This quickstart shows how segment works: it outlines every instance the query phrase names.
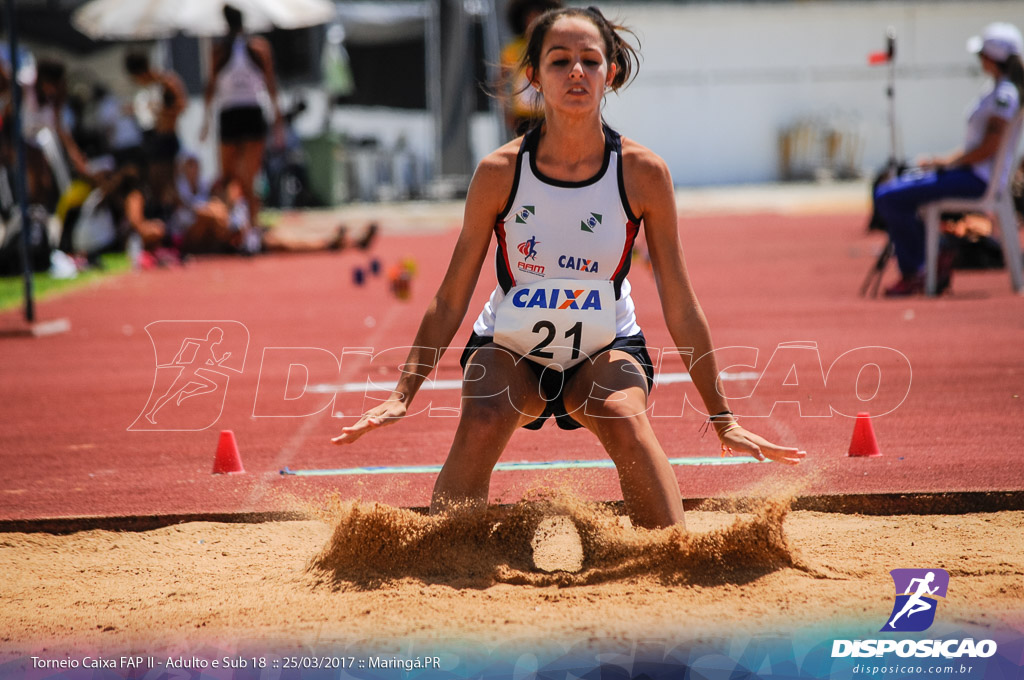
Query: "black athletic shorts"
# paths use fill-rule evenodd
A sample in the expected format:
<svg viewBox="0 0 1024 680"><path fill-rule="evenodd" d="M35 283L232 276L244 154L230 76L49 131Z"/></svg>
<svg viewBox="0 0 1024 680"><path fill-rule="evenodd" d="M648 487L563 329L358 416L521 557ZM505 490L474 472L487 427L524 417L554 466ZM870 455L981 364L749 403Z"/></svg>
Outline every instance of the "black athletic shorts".
<svg viewBox="0 0 1024 680"><path fill-rule="evenodd" d="M149 130L144 133L142 149L146 156L146 161L150 163L173 163L181 148L180 142L176 133L172 132L159 133L153 130Z"/></svg>
<svg viewBox="0 0 1024 680"><path fill-rule="evenodd" d="M234 144L251 141L261 141L265 139L269 130L262 108L256 104L252 106L241 106L222 109L219 114L219 131L221 143Z"/></svg>
<svg viewBox="0 0 1024 680"><path fill-rule="evenodd" d="M583 426L566 412L562 394L563 386L576 374L583 364L579 363L564 371L550 370L531 360L523 359L538 378L542 394L546 402L545 409L542 416L522 427L533 430L540 429L548 417L553 416L559 428L566 430L578 429ZM638 361L646 376L648 391L653 387L654 377L654 366L647 349L644 335L641 331L635 335L615 338L610 344L595 352L594 356L613 349L626 352ZM476 350L485 345L493 342L493 336L481 336L473 332L460 358L460 364L464 371L469 359Z"/></svg>

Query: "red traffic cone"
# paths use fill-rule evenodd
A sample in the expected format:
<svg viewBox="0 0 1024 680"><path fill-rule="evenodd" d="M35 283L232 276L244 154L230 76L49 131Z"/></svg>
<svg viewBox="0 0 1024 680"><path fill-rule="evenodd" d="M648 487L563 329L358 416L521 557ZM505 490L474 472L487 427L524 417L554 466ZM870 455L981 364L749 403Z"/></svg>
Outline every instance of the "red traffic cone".
<svg viewBox="0 0 1024 680"><path fill-rule="evenodd" d="M861 412L857 414L853 434L848 453L849 457L877 457L882 455L874 433L870 415L866 412Z"/></svg>
<svg viewBox="0 0 1024 680"><path fill-rule="evenodd" d="M221 432L217 448L212 474L238 473L243 473L244 470L233 431L229 430L225 430Z"/></svg>

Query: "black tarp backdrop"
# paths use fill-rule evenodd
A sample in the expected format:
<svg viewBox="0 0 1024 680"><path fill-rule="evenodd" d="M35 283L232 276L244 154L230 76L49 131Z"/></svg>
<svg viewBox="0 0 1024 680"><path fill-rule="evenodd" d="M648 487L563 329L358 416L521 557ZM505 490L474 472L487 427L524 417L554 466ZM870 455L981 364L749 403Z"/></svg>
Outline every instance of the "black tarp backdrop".
<svg viewBox="0 0 1024 680"><path fill-rule="evenodd" d="M341 3L339 7L339 17L345 29L345 47L348 54L355 84L355 92L338 103L366 106L386 106L398 108L423 110L428 108L426 84L428 80L427 50L429 9L427 3L392 3L369 7L367 3ZM463 25L458 45L450 44L452 58L462 64L471 65L473 82L472 110L486 113L491 103L484 85L488 80L482 28L478 21Z"/></svg>
<svg viewBox="0 0 1024 680"><path fill-rule="evenodd" d="M113 43L93 40L74 29L70 22L70 13L86 0L5 0L5 5L16 4L18 37L20 41L57 46L64 50L79 54L86 54L109 46ZM6 11L2 17L2 34L8 36L8 18Z"/></svg>
<svg viewBox="0 0 1024 680"><path fill-rule="evenodd" d="M22 101L21 90L17 75L20 67L18 25L14 0L8 0L5 4L5 31L8 41L11 64L12 110L13 110L11 123L14 133L11 137L15 146L16 160L14 172L14 192L21 220L21 251L24 281L24 316L27 323L33 323L35 319L32 270L29 259L29 224L25 190L25 155L24 142L21 132L21 105Z"/></svg>

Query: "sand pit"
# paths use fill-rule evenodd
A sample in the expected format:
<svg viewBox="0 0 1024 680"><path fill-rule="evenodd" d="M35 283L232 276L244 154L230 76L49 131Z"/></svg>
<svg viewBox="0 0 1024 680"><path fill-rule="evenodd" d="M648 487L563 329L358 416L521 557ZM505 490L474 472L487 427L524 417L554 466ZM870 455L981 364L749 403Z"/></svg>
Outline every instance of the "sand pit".
<svg viewBox="0 0 1024 680"><path fill-rule="evenodd" d="M787 502L769 502L750 512L694 511L687 514L688 530L635 531L604 506L558 501L533 502L436 519L386 506L339 503L310 520L253 524L187 523L145 532L83 531L68 535L0 533L0 649L6 659L46 650L99 649L206 649L218 645L305 650L360 641L386 648L412 639L431 641L469 640L484 646L524 640L603 645L641 639L825 630L842 622L877 631L892 607L891 568L936 566L951 573L949 593L941 608L942 625L1019 632L1024 622L1024 564L1020 534L1024 511L945 516L864 516L789 510ZM548 572L533 565L533 549L545 554ZM578 554L565 556L569 571L558 571L558 550ZM560 536L569 524L578 528L578 536ZM538 549L537 527L548 535Z"/></svg>

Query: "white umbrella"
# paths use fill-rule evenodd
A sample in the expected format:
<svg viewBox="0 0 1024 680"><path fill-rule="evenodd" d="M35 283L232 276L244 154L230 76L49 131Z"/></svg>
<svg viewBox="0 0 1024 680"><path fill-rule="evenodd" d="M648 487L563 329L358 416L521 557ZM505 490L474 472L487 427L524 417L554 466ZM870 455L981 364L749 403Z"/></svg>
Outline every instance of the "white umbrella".
<svg viewBox="0 0 1024 680"><path fill-rule="evenodd" d="M72 22L76 29L93 39L122 40L157 39L171 37L179 33L195 36L214 36L227 34L227 26L222 13L224 4L231 4L243 13L245 30L255 32L266 31L273 27L292 29L322 24L332 21L336 16L336 10L331 0L211 0L91 0L73 13Z"/></svg>

